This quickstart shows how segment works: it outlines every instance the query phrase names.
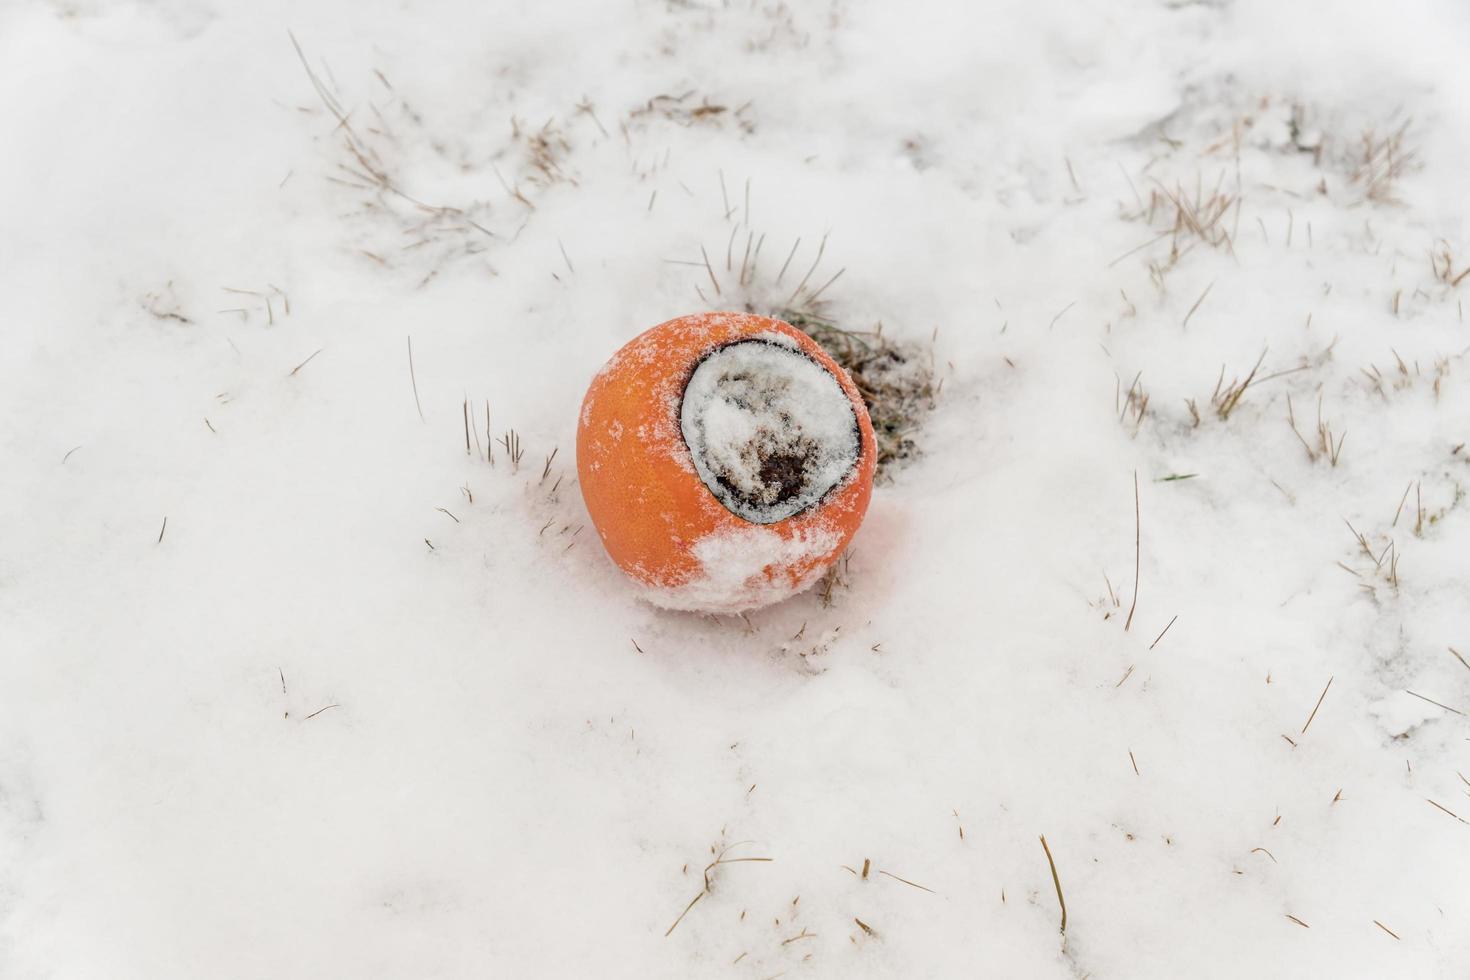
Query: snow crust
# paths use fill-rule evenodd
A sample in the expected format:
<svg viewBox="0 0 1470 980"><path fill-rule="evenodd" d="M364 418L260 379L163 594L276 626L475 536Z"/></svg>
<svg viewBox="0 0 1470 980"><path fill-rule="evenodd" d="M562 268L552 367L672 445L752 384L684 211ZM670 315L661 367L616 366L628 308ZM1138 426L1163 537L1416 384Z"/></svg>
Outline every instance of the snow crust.
<svg viewBox="0 0 1470 980"><path fill-rule="evenodd" d="M143 980L578 978L660 980L1459 978L1470 976L1470 626L1470 198L1470 66L1466 4L1133 0L464 3L8 0L0 15L0 978ZM571 464L578 402L606 357L651 324L712 307L772 312L811 305L844 326L920 347L944 382L913 462L883 481L833 581L745 616L672 614L636 600L588 526ZM773 546L759 539L706 545L717 574L752 573L719 552ZM1211 395L1261 368L1228 412ZM1043 835L1067 902L1064 934ZM287 27L340 117L308 79Z"/></svg>
<svg viewBox="0 0 1470 980"><path fill-rule="evenodd" d="M752 523L772 524L810 508L855 468L862 444L853 406L835 377L804 353L759 339L728 344L704 358L690 376L680 408L680 427L700 479L729 510Z"/></svg>

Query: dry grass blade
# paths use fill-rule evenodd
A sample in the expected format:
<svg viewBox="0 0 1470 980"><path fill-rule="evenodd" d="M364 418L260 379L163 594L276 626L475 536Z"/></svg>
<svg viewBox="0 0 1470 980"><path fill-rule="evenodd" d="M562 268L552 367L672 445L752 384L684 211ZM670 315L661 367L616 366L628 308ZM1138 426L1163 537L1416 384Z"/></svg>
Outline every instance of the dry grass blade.
<svg viewBox="0 0 1470 980"><path fill-rule="evenodd" d="M1332 684L1334 677L1330 677L1313 709L1301 730L1301 734L1304 734L1312 722L1326 695Z"/></svg>
<svg viewBox="0 0 1470 980"><path fill-rule="evenodd" d="M511 461L513 474L518 472L518 467L523 455L523 450L519 434L514 429L510 429L498 441L506 451Z"/></svg>
<svg viewBox="0 0 1470 980"><path fill-rule="evenodd" d="M767 857L726 858L726 854L733 848L751 842L741 841L727 846L719 852L715 859L703 869L703 889L694 896L664 934L665 938L669 936L693 907L704 897L711 892L713 884L712 872L722 865L747 862L770 862L774 859Z"/></svg>
<svg viewBox="0 0 1470 980"><path fill-rule="evenodd" d="M933 894L937 894L931 889L886 871L879 869L877 873L893 879L920 890Z"/></svg>
<svg viewBox="0 0 1470 980"><path fill-rule="evenodd" d="M702 891L697 894L694 897L667 930L664 935L667 938L698 901L702 899L708 892Z"/></svg>
<svg viewBox="0 0 1470 980"><path fill-rule="evenodd" d="M1177 620L1178 618L1177 613L1169 622L1164 629L1150 646L1148 650L1152 650L1159 642Z"/></svg>
<svg viewBox="0 0 1470 980"><path fill-rule="evenodd" d="M1040 835L1040 841L1045 853L1053 880L1061 911L1060 932L1065 935L1067 920L1067 912L1062 888L1052 853L1044 835Z"/></svg>
<svg viewBox="0 0 1470 980"><path fill-rule="evenodd" d="M318 349L307 358L295 367L289 372L288 377L294 376L299 372L319 354L325 349Z"/></svg>
<svg viewBox="0 0 1470 980"><path fill-rule="evenodd" d="M775 282L779 285L783 278L801 242L801 238L799 236L795 241L791 250L781 268Z"/></svg>
<svg viewBox="0 0 1470 980"><path fill-rule="evenodd" d="M811 266L806 274L798 284L786 301L787 306L792 305L806 285L808 281L819 265L823 256L828 235L824 234L819 246L818 252Z"/></svg>
<svg viewBox="0 0 1470 980"><path fill-rule="evenodd" d="M1119 413L1119 423L1125 423L1130 411L1133 415L1132 427L1134 436L1138 433L1147 414L1149 405L1149 395L1141 384L1141 370L1133 380L1126 394L1121 400L1121 407ZM1115 390L1115 406L1120 401ZM1120 379L1116 387L1121 388Z"/></svg>
<svg viewBox="0 0 1470 980"><path fill-rule="evenodd" d="M341 126L347 126L347 117L335 97L326 87L311 67L299 43L292 32L288 31L288 36L314 89L324 105L328 110L338 121Z"/></svg>
<svg viewBox="0 0 1470 980"><path fill-rule="evenodd" d="M1111 268L1116 265L1124 259L1170 236L1174 232L1167 230L1117 257L1108 264L1107 268Z"/></svg>
<svg viewBox="0 0 1470 980"><path fill-rule="evenodd" d="M708 257L706 248L701 244L702 263L707 272L717 296L721 296L721 290L720 286Z"/></svg>
<svg viewBox="0 0 1470 980"><path fill-rule="evenodd" d="M1212 281L1205 289L1186 314L1182 323L1182 327L1186 329L1190 319L1203 303L1216 283Z"/></svg>
<svg viewBox="0 0 1470 980"><path fill-rule="evenodd" d="M1461 823L1470 823L1454 812L1433 800L1426 798L1426 802L1449 815Z"/></svg>
<svg viewBox="0 0 1470 980"><path fill-rule="evenodd" d="M491 419L488 398L485 403L485 429L486 451L488 461L492 468L495 464L493 452L494 441L491 436Z"/></svg>
<svg viewBox="0 0 1470 980"><path fill-rule="evenodd" d="M1220 221L1237 201L1234 195L1219 192L1219 181L1208 198L1204 196L1202 182L1197 182L1195 194L1192 200L1178 183L1173 192L1159 184L1159 189L1175 210L1171 233L1174 237L1174 256L1176 260L1180 253L1180 235L1190 235L1214 248L1223 245L1233 250L1230 234Z"/></svg>
<svg viewBox="0 0 1470 980"><path fill-rule="evenodd" d="M420 400L416 382L416 375L414 365L412 346L411 335L407 339L408 359L413 393L416 407L422 423L425 419Z"/></svg>
<svg viewBox="0 0 1470 980"><path fill-rule="evenodd" d="M1293 403L1290 394L1287 395L1288 415L1288 422L1293 432L1297 437L1303 446L1309 460L1315 462L1318 457L1316 450L1307 442L1298 429L1295 422Z"/></svg>
<svg viewBox="0 0 1470 980"><path fill-rule="evenodd" d="M1457 715L1464 716L1465 712L1447 705L1417 693L1411 690L1405 689L1405 693L1409 694L1421 700L1453 713Z"/></svg>
<svg viewBox="0 0 1470 980"><path fill-rule="evenodd" d="M1048 326L1048 330L1051 330L1060 319L1075 306L1077 301L1074 300L1061 309L1051 320Z"/></svg>
<svg viewBox="0 0 1470 980"><path fill-rule="evenodd" d="M1125 632L1129 630L1136 608L1139 585L1139 576L1141 564L1141 514L1139 500L1139 492L1137 474L1135 469L1134 474L1135 510L1135 583L1131 605L1125 624Z"/></svg>
<svg viewBox="0 0 1470 980"><path fill-rule="evenodd" d="M1366 199L1378 203L1398 203L1394 191L1396 181L1416 164L1416 153L1404 148L1404 139L1412 120L1406 120L1395 132L1381 138L1371 129L1362 134L1358 154L1349 177L1350 181L1363 187Z"/></svg>
<svg viewBox="0 0 1470 980"><path fill-rule="evenodd" d="M1229 385L1222 387L1224 369L1222 365L1221 380L1217 385L1211 400L1220 419L1227 420L1232 412L1237 408L1246 392L1253 383L1264 361L1267 352L1264 348L1256 363L1243 380L1232 380Z"/></svg>
<svg viewBox="0 0 1470 980"><path fill-rule="evenodd" d="M1394 517L1391 527L1396 526L1398 520L1409 492L1414 486L1414 481L1411 480L1404 491Z"/></svg>
<svg viewBox="0 0 1470 980"><path fill-rule="evenodd" d="M1375 567L1381 566L1381 561L1374 554L1366 538L1362 533L1357 531L1353 525L1344 518L1344 522L1354 536L1364 554L1375 562Z"/></svg>
<svg viewBox="0 0 1470 980"><path fill-rule="evenodd" d="M815 308L819 306L819 297L845 273L847 267L843 267L806 299L806 305L810 307Z"/></svg>

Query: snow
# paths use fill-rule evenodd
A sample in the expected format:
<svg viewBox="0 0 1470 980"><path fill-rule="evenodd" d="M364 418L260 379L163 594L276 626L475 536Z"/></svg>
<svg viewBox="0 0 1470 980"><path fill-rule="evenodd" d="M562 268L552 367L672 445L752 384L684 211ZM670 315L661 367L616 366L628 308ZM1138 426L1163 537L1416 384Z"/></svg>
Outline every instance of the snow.
<svg viewBox="0 0 1470 980"><path fill-rule="evenodd" d="M738 527L706 535L693 544L692 552L699 563L699 571L679 586L645 585L637 591L643 598L657 606L670 610L737 613L758 609L808 589L827 571L825 562L811 567L812 562L826 557L839 547L842 536L837 530L819 523L794 531L788 538L761 526Z"/></svg>
<svg viewBox="0 0 1470 980"><path fill-rule="evenodd" d="M729 510L754 524L772 524L809 509L855 470L861 446L857 418L851 403L836 378L807 355L760 339L728 345L702 359L687 383L680 410L680 427L700 479Z"/></svg>
<svg viewBox="0 0 1470 980"><path fill-rule="evenodd" d="M453 4L16 1L0 7L0 324L0 977L302 977L1454 977L1470 973L1470 721L1470 446L1467 208L1461 163L1470 156L1470 12L1452 0L1394 4L943 2ZM806 308L930 353L944 385L911 462L885 476L834 583L744 617L661 613L638 600L587 528L570 458L581 394L609 355L646 327L694 310ZM1043 833L1067 903L1066 935L1049 866Z"/></svg>

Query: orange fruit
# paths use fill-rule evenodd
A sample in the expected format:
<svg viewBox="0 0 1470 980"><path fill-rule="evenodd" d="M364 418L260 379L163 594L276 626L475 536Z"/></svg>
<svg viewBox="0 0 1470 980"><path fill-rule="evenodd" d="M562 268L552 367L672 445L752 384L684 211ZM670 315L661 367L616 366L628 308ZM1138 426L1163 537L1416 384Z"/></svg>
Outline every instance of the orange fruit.
<svg viewBox="0 0 1470 980"><path fill-rule="evenodd" d="M839 558L859 526L870 498L877 450L868 413L850 377L810 337L783 321L746 313L703 313L676 318L645 331L618 351L593 379L582 405L577 436L578 479L590 517L609 556L654 604L677 609L733 613L769 604L809 587Z"/></svg>

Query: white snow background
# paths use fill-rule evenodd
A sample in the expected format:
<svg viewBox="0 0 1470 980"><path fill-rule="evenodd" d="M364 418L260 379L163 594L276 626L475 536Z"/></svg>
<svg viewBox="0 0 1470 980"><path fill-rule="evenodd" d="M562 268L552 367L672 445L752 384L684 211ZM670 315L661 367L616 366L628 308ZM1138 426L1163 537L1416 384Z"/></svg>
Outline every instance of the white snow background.
<svg viewBox="0 0 1470 980"><path fill-rule="evenodd" d="M1453 0L1371 3L1205 2L456 3L14 0L0 10L0 977L15 978L1465 977L1470 974L1470 336L1461 301L1470 288L1470 11ZM913 459L880 484L840 583L743 618L666 614L640 603L587 529L571 456L579 401L595 369L637 331L687 311L783 305L826 242L803 293L830 318L930 352L944 385Z"/></svg>

